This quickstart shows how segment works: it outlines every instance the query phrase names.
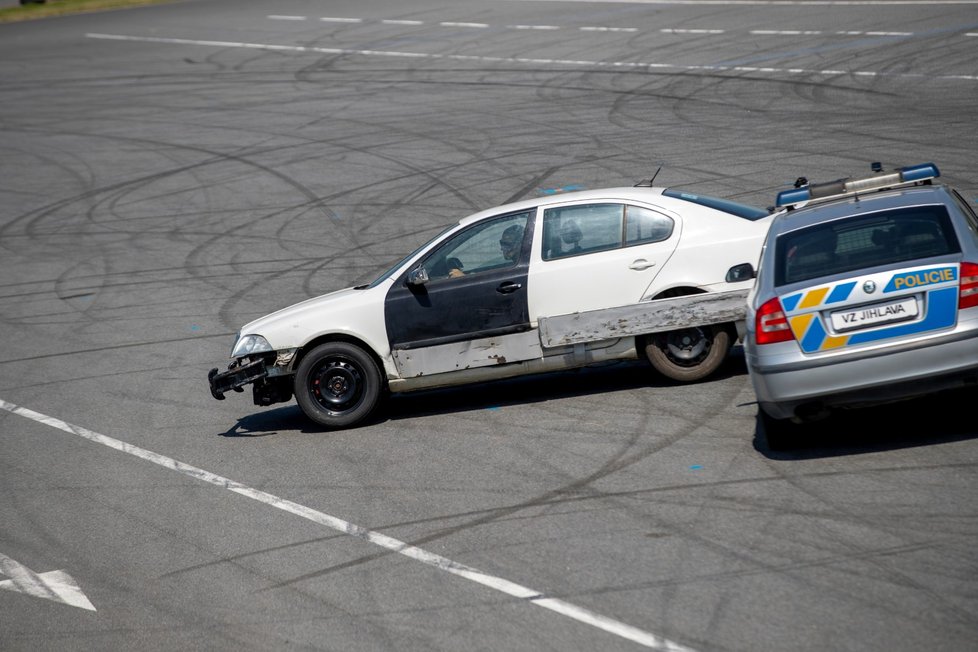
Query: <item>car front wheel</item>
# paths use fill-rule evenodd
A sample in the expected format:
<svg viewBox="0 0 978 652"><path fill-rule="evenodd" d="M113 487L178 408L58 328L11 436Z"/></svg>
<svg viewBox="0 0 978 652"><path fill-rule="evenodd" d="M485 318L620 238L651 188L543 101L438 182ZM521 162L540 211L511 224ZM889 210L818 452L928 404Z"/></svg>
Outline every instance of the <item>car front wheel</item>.
<svg viewBox="0 0 978 652"><path fill-rule="evenodd" d="M715 372L724 362L733 343L729 330L722 323L653 334L647 342L645 348L646 355L654 368L668 378L683 382L691 382L700 380Z"/></svg>
<svg viewBox="0 0 978 652"><path fill-rule="evenodd" d="M382 383L380 372L372 356L360 347L346 342L330 342L316 347L301 360L296 373L294 390L297 402L305 414L316 423L331 429L348 427L358 424L370 415L378 404L381 393Z"/></svg>

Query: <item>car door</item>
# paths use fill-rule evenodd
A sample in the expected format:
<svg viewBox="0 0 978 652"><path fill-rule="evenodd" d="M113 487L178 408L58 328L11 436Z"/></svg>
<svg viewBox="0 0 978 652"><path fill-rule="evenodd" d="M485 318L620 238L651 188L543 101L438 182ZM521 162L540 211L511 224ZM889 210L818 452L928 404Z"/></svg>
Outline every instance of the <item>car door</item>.
<svg viewBox="0 0 978 652"><path fill-rule="evenodd" d="M597 202L550 207L543 211L541 233L534 247L529 298L531 320L548 317L626 305L638 302L674 251L679 240L681 225L676 217L642 206L611 202Z"/></svg>
<svg viewBox="0 0 978 652"><path fill-rule="evenodd" d="M531 210L482 220L450 236L417 264L410 267L391 287L385 300L385 321L392 351L421 349L526 331L530 329L527 296L529 254L532 231Z"/></svg>

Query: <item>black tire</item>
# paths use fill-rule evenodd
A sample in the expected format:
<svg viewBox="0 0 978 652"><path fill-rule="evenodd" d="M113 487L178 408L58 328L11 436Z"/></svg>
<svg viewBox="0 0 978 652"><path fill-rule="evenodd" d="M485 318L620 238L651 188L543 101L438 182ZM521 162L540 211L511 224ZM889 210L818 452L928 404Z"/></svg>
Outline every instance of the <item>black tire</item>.
<svg viewBox="0 0 978 652"><path fill-rule="evenodd" d="M714 373L724 362L733 344L733 339L727 327L721 324L716 324L654 334L649 339L645 347L646 356L653 367L664 376L677 381L686 382L698 381Z"/></svg>
<svg viewBox="0 0 978 652"><path fill-rule="evenodd" d="M345 428L358 424L371 415L378 404L382 389L382 380L378 366L372 356L360 347L346 342L331 342L318 346L303 357L296 372L294 390L297 402L305 414L316 423L331 429Z"/></svg>
<svg viewBox="0 0 978 652"><path fill-rule="evenodd" d="M786 451L791 449L797 442L797 426L789 419L775 419L759 408L758 411L759 419L769 451Z"/></svg>

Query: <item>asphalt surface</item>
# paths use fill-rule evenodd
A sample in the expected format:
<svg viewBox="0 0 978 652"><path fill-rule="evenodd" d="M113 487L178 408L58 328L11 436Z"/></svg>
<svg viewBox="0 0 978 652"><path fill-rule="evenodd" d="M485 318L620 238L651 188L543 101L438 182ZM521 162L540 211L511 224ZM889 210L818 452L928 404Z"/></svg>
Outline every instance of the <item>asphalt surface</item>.
<svg viewBox="0 0 978 652"><path fill-rule="evenodd" d="M797 451L772 454L757 433L756 406L740 350L709 382L680 387L636 363L392 399L378 420L349 432L319 433L293 403L258 409L246 393L218 403L207 393L207 369L223 365L239 325L290 303L371 279L447 223L484 207L563 188L630 185L660 170L656 182L764 206L800 175L823 181L866 171L873 160L890 167L934 161L971 202L977 198L978 17L974 4L696 4L518 1L437 3L190 0L176 4L0 26L0 573L0 650L639 650L974 650L978 634L975 390L836 417L807 429Z"/></svg>

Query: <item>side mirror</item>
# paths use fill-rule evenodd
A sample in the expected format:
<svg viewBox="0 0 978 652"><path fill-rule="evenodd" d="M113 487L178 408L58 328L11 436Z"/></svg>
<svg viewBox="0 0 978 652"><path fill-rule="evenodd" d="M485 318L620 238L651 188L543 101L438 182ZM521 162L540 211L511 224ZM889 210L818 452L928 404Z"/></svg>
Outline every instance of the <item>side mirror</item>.
<svg viewBox="0 0 978 652"><path fill-rule="evenodd" d="M409 272L406 280L407 284L415 286L424 285L429 281L429 277L425 268L422 266L412 270Z"/></svg>
<svg viewBox="0 0 978 652"><path fill-rule="evenodd" d="M724 280L729 283L745 281L756 278L756 273L753 267L750 263L744 263L733 266L729 269Z"/></svg>

